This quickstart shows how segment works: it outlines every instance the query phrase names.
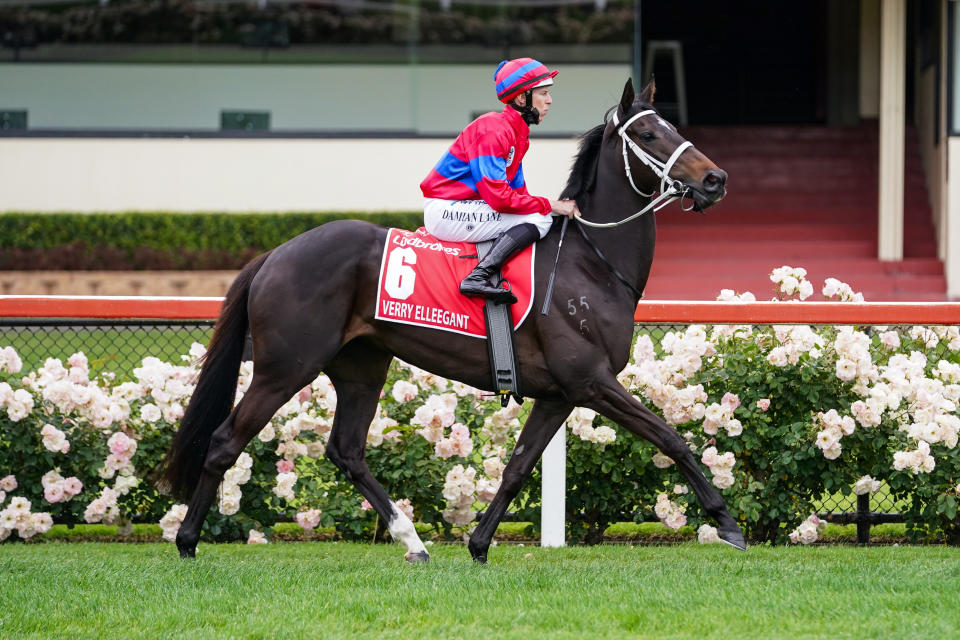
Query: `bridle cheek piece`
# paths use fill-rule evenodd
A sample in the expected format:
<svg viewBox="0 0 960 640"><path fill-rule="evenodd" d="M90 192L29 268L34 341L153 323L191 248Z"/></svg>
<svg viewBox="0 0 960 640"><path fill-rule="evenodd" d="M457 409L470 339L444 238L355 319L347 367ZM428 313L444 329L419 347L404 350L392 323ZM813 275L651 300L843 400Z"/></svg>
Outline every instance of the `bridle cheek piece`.
<svg viewBox="0 0 960 640"><path fill-rule="evenodd" d="M669 173L682 154L693 147L693 142L685 141L676 148L666 162L662 162L648 153L627 135L628 129L638 118L657 113L653 110L644 110L630 117L627 121L620 125L618 116L614 113L613 122L622 141L622 151L626 176L635 193L647 198L652 198L655 192L645 193L636 186L631 170L628 149L661 180L659 191L660 195L655 198L643 209L619 222L605 223L597 223L579 218L576 219L584 225L598 228L613 227L624 224L652 210L656 212L678 198L682 200L688 190L681 181L670 178Z"/></svg>

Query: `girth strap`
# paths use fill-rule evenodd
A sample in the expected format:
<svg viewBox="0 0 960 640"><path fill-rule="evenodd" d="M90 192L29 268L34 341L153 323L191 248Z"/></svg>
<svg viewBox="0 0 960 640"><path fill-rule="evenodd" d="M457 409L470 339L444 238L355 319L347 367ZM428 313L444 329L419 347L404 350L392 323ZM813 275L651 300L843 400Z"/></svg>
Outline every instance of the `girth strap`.
<svg viewBox="0 0 960 640"><path fill-rule="evenodd" d="M483 307L487 332L487 340L494 390L500 398L501 405L506 407L512 395L519 404L523 402L520 386L519 367L511 307L509 303L498 303L491 300L486 300ZM478 257L481 261L495 241L485 241L476 244ZM502 281L502 274L498 274L496 281Z"/></svg>

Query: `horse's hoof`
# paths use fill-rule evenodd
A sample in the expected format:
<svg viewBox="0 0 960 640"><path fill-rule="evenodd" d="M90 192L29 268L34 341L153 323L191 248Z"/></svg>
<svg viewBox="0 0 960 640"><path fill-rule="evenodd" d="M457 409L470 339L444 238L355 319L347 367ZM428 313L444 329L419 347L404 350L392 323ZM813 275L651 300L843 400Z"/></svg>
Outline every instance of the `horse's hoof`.
<svg viewBox="0 0 960 640"><path fill-rule="evenodd" d="M429 562L430 558L429 554L426 550L414 553L410 552L406 553L404 557L406 561L410 564L424 564Z"/></svg>
<svg viewBox="0 0 960 640"><path fill-rule="evenodd" d="M469 551L474 561L483 564L487 563L487 552L490 544L483 545L478 542L479 537L471 537L467 545Z"/></svg>
<svg viewBox="0 0 960 640"><path fill-rule="evenodd" d="M194 540L193 542L183 539L178 539L176 543L181 559L191 559L195 558L196 554L197 543Z"/></svg>
<svg viewBox="0 0 960 640"><path fill-rule="evenodd" d="M718 532L718 536L721 542L743 551L744 551L748 548L741 530L737 527L730 529L720 529Z"/></svg>

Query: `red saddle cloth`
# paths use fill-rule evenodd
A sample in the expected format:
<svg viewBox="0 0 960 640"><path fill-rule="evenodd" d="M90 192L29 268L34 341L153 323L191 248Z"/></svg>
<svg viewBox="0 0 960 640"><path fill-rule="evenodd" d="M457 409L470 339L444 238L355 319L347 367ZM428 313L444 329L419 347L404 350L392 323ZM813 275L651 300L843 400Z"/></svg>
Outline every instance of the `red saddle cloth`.
<svg viewBox="0 0 960 640"><path fill-rule="evenodd" d="M421 228L414 232L391 228L387 235L380 272L375 319L440 329L486 339L486 330L483 312L484 299L464 296L459 293L459 284L478 263L476 247L473 243L459 242L441 242ZM515 328L519 327L532 308L534 250L532 246L515 255L503 269L503 274L518 301L510 307Z"/></svg>

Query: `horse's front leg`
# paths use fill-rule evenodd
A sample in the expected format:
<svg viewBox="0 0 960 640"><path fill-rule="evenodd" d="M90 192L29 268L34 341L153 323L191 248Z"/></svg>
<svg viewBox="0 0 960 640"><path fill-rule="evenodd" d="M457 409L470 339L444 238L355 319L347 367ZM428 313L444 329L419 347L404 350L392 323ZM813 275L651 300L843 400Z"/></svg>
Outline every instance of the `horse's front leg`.
<svg viewBox="0 0 960 640"><path fill-rule="evenodd" d="M728 511L722 496L707 479L684 439L679 434L622 387L613 374L607 374L591 385L589 394L582 398L583 405L593 409L635 434L648 440L669 457L675 461L692 488L704 510L718 522L718 536L725 542L742 550L747 549L742 531Z"/></svg>
<svg viewBox="0 0 960 640"><path fill-rule="evenodd" d="M573 407L564 402L537 400L524 426L509 460L503 472L501 485L496 495L471 536L468 547L474 560L481 563L485 563L492 538L509 504L517 494L539 459L550 440L569 415Z"/></svg>

